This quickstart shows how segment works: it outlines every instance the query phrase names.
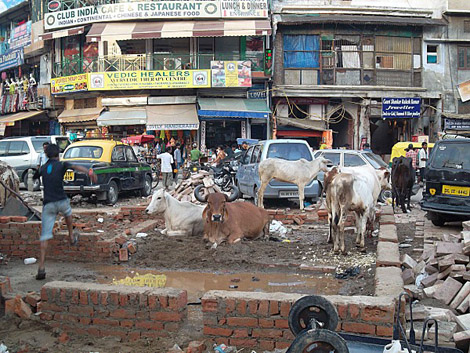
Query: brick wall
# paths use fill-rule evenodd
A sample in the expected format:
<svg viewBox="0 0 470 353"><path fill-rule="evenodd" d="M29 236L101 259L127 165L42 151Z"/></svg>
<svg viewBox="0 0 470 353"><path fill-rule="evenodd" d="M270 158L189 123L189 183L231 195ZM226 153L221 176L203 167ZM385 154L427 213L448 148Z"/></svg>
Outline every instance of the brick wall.
<svg viewBox="0 0 470 353"><path fill-rule="evenodd" d="M265 293L214 291L209 291L202 298L204 329L204 335L219 344L224 343L240 347L264 349L271 350L275 348L288 348L294 338L288 326L288 315L292 304L304 295L280 293ZM395 305L394 297L376 297L356 296L352 297L334 296L326 296L337 308L340 321L337 329L345 332L385 337L391 337Z"/></svg>
<svg viewBox="0 0 470 353"><path fill-rule="evenodd" d="M43 312L39 317L51 327L58 327L64 331L82 335L90 335L102 337L111 336L119 337L124 341L130 341L146 338L166 337L179 330L182 323L186 318L187 291L168 288L164 289L94 284L87 283L54 281L44 285L41 290L41 301L38 305L38 311Z"/></svg>

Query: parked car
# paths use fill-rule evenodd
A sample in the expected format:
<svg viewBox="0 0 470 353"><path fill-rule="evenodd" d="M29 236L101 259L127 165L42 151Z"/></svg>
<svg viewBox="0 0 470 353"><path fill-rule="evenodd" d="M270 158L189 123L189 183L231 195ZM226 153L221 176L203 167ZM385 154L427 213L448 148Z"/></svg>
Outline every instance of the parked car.
<svg viewBox="0 0 470 353"><path fill-rule="evenodd" d="M46 142L56 144L58 145L61 153L66 149L70 142L67 136L51 135L53 136L36 136L14 137L10 137L0 140L0 160L4 161L14 168L21 180L27 185L28 170L36 171L39 154L43 151L43 144ZM38 179L34 181L34 190L39 190L40 186L40 180Z"/></svg>
<svg viewBox="0 0 470 353"><path fill-rule="evenodd" d="M430 155L425 173L425 187L423 191L423 198L421 202L421 208L428 213L428 217L435 226L443 226L446 222L455 221L464 221L470 219L470 153L468 152L470 148L470 139L457 139L449 140L441 140L436 143Z"/></svg>
<svg viewBox="0 0 470 353"><path fill-rule="evenodd" d="M105 201L110 204L115 204L118 199L119 192L127 190L140 190L143 196L147 196L151 194L152 188L152 171L150 166L146 163L139 162L131 146L119 142L107 140L85 140L71 144L65 151L63 155L62 160L93 170L98 177L97 183L92 183L87 175L69 169L64 176L64 190L69 194L96 195L99 201Z"/></svg>
<svg viewBox="0 0 470 353"><path fill-rule="evenodd" d="M333 162L332 166L347 167L353 167L369 165L376 169L383 168L389 169L386 163L377 155L369 151L351 150L329 149L314 151L314 158L323 157ZM383 190L379 196L379 202L385 202L389 198L391 198L392 194L390 190ZM324 174L321 172L318 176L318 180L323 184Z"/></svg>
<svg viewBox="0 0 470 353"><path fill-rule="evenodd" d="M293 161L303 158L311 162L314 158L311 150L307 142L303 140L278 139L261 141L251 146L241 158L236 177L236 183L239 188L241 193L257 200L257 193L261 183L260 182L258 171L259 163L268 158L279 158ZM298 187L294 184L282 182L272 179L268 185L264 194L264 199L277 199L279 198L298 199ZM305 188L305 199L313 203L317 201L320 190L319 184L316 180L312 180Z"/></svg>

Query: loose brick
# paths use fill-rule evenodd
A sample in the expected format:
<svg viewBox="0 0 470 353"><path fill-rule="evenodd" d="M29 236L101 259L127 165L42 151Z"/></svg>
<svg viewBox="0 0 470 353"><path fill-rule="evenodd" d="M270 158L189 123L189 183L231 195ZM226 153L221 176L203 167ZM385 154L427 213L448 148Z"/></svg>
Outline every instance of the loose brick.
<svg viewBox="0 0 470 353"><path fill-rule="evenodd" d="M462 284L454 279L449 277L445 280L444 284L437 289L433 296L434 298L443 301L447 306L457 294L461 288Z"/></svg>

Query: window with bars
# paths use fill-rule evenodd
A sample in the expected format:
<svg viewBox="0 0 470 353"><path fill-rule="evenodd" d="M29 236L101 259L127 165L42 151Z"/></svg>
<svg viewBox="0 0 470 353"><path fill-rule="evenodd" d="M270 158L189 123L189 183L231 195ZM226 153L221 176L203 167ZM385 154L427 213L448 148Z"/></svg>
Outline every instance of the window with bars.
<svg viewBox="0 0 470 353"><path fill-rule="evenodd" d="M464 33L470 33L470 20L464 20L463 25L464 29Z"/></svg>
<svg viewBox="0 0 470 353"><path fill-rule="evenodd" d="M469 69L470 69L470 46L468 47L458 47L458 69L464 70Z"/></svg>

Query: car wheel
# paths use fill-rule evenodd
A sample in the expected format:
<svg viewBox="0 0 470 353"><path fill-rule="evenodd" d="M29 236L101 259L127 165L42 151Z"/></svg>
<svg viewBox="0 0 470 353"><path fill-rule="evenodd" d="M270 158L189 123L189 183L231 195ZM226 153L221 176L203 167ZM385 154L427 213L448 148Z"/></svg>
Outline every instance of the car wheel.
<svg viewBox="0 0 470 353"><path fill-rule="evenodd" d="M431 221L434 226L436 226L441 227L445 225L446 221L443 217L438 215L434 215Z"/></svg>
<svg viewBox="0 0 470 353"><path fill-rule="evenodd" d="M392 198L392 191L390 190L382 190L379 196L379 202L384 203L388 202L387 201L387 199Z"/></svg>
<svg viewBox="0 0 470 353"><path fill-rule="evenodd" d="M107 193L106 200L108 204L114 205L118 201L118 197L119 191L118 187L115 181L111 181L109 185L109 189Z"/></svg>
<svg viewBox="0 0 470 353"><path fill-rule="evenodd" d="M147 175L146 174L144 182L144 186L141 190L141 195L146 197L150 195L152 190L152 180L151 176Z"/></svg>
<svg viewBox="0 0 470 353"><path fill-rule="evenodd" d="M39 191L40 189L41 184L40 179L33 179L33 191ZM30 170L26 171L23 178L23 182L26 189L28 189L28 177L29 171Z"/></svg>

